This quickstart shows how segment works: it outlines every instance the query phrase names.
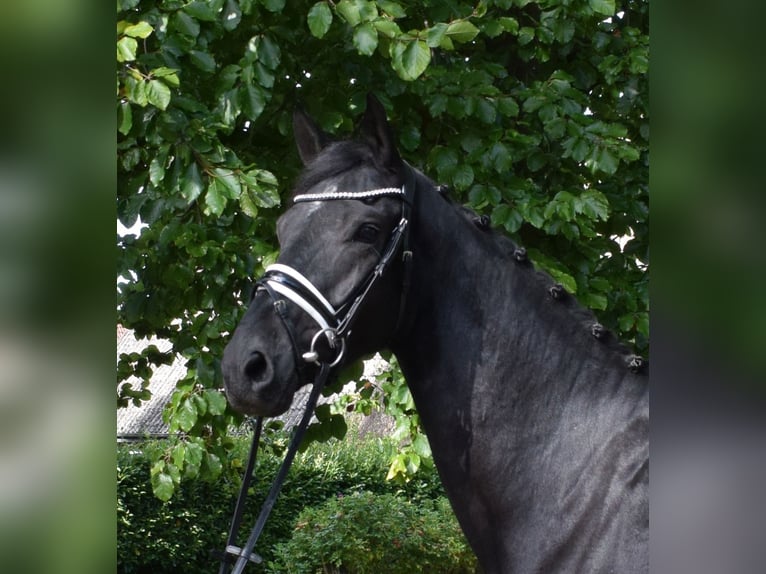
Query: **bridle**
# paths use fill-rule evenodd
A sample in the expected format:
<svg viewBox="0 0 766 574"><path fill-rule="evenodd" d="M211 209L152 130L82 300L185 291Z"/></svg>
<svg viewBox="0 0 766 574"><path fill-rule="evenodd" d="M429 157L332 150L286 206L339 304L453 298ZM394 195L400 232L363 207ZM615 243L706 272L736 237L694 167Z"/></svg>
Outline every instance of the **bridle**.
<svg viewBox="0 0 766 574"><path fill-rule="evenodd" d="M412 255L410 240L412 226L411 219L415 188L415 171L404 162L404 185L400 188L388 187L365 191L335 192L297 195L293 203L344 200L366 200L384 197L394 197L402 200L402 213L400 222L394 227L376 265L348 298L336 309L313 283L297 270L285 264L274 264L267 267L263 276L256 281L256 291L262 289L267 292L290 340L296 366L303 383L310 382L305 372L306 364L313 364L319 367L303 416L296 429L284 459L245 546L241 548L236 545L246 495L252 476L263 419L257 416L248 462L236 504L224 553L221 559L219 574L225 574L229 561L237 557L231 574L241 574L249 561L260 563L261 559L253 550L269 516L312 414L322 388L344 359L347 342L362 305L373 287L390 267L397 253L402 253L403 277L398 316L394 333L398 332L403 324L411 271ZM293 323L287 313L287 302L294 304L316 323L318 329L313 336L308 351L301 352ZM335 355L331 360L323 360L315 347L323 336Z"/></svg>

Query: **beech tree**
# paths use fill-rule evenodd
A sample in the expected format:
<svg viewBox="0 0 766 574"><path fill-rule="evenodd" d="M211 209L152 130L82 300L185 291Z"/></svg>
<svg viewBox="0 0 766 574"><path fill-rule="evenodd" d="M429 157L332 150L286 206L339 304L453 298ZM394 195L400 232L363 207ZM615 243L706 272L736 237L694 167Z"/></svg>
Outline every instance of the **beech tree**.
<svg viewBox="0 0 766 574"><path fill-rule="evenodd" d="M242 420L226 406L219 364L227 337L243 312L255 280L278 255L274 226L300 165L290 130L294 106L302 104L327 132L348 135L363 110L366 92L374 92L387 108L404 159L453 191L451 195L528 249L529 256L642 355L648 351L648 0L438 0L411 5L387 0L293 1L271 0L117 0L118 220L130 228L140 217L141 233L118 236L118 321L141 337L153 335L172 341L172 351L163 354L154 348L119 359L118 378L137 375L146 382L142 387L119 386L118 404L147 399L150 370L181 352L189 366L164 414L172 432L180 435L157 459L151 471L156 495L168 499L182 477L216 477L228 459L227 427ZM399 431L415 438L392 462L391 477L412 472L428 455L427 442L417 434L417 418L400 375L388 376L386 405L400 417ZM316 436L339 435L346 429L341 414L322 411ZM369 392L362 388L356 407L369 408Z"/></svg>

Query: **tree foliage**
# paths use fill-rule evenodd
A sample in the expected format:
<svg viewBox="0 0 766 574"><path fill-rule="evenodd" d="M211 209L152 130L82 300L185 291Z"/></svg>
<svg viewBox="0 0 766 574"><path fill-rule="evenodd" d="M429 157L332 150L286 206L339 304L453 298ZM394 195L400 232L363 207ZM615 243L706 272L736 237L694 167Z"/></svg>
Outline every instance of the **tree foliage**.
<svg viewBox="0 0 766 574"><path fill-rule="evenodd" d="M189 372L179 384L165 413L171 429L188 437L158 459L153 469L160 492L167 496L182 477L204 472L214 477L227 458L226 426L241 420L222 401L219 363L226 338L242 313L255 278L276 258L275 221L300 166L290 131L292 109L301 102L328 132L349 133L363 108L366 92L373 91L385 104L405 159L453 190L453 195L527 248L532 259L642 353L648 348L648 0L434 0L410 5L389 0L294 1L276 0L117 0L118 219L129 227L139 218L146 226L139 235L118 236L118 321L141 336L167 337L188 360ZM150 356L126 358L120 364L121 375L168 360L154 349ZM122 385L117 399L123 404L145 398L146 392Z"/></svg>

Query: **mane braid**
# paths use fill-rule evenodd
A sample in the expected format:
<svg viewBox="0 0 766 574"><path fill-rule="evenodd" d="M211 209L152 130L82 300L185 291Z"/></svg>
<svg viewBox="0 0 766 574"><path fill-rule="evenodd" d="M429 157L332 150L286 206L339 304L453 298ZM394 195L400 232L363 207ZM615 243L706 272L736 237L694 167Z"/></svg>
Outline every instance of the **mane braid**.
<svg viewBox="0 0 766 574"><path fill-rule="evenodd" d="M620 340L613 332L604 328L598 321L594 312L589 308L582 305L575 296L567 291L562 298L556 301L556 307L573 321L581 326L582 335L591 333L594 325L598 325L601 330L598 339L602 346L623 357L632 357L634 352L629 345ZM516 243L510 238L496 230L490 230L488 236L510 264L516 265L521 273L529 273L538 289L547 291L557 285L554 279L545 271L534 264L526 266L521 266L513 259L513 254L517 247ZM473 227L473 220L477 217L477 213L464 205L447 201L453 204Z"/></svg>

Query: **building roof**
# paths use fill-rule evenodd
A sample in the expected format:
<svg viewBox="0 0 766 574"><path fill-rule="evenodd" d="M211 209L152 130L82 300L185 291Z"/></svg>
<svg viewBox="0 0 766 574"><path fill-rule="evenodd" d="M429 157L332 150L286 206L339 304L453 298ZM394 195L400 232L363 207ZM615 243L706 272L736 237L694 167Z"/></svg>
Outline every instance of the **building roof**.
<svg viewBox="0 0 766 574"><path fill-rule="evenodd" d="M154 369L148 387L151 393L151 398L136 406L132 403L117 410L117 439L141 438L145 436L159 437L168 435L168 425L162 421L162 411L169 401L177 383L186 373L185 359L178 355L171 365L161 365ZM167 352L173 347L169 341L155 338L136 339L133 331L117 325L117 359L122 354L140 352L153 343L160 351ZM119 387L127 382L137 390L141 388L141 380L134 376L120 383Z"/></svg>
<svg viewBox="0 0 766 574"><path fill-rule="evenodd" d="M154 369L148 387L151 393L151 398L142 402L139 407L132 404L117 409L116 432L118 440L134 440L148 437L155 438L168 436L168 425L162 420L162 413L165 407L170 401L177 382L186 374L185 358L178 354L171 365L161 365ZM170 351L172 347L170 341L154 338L137 339L132 331L118 324L117 329L117 359L124 353L140 352L148 346L153 344L162 352ZM287 429L297 425L301 418L310 392L310 386L305 386L296 393L293 403L289 410L277 419L284 422ZM372 360L366 365L366 371L379 372L382 359ZM126 383L130 384L137 390L141 388L141 380L134 376L119 383L119 387ZM334 395L330 397L319 396L319 404L331 402L338 396ZM340 393L351 392L355 383L349 383Z"/></svg>

